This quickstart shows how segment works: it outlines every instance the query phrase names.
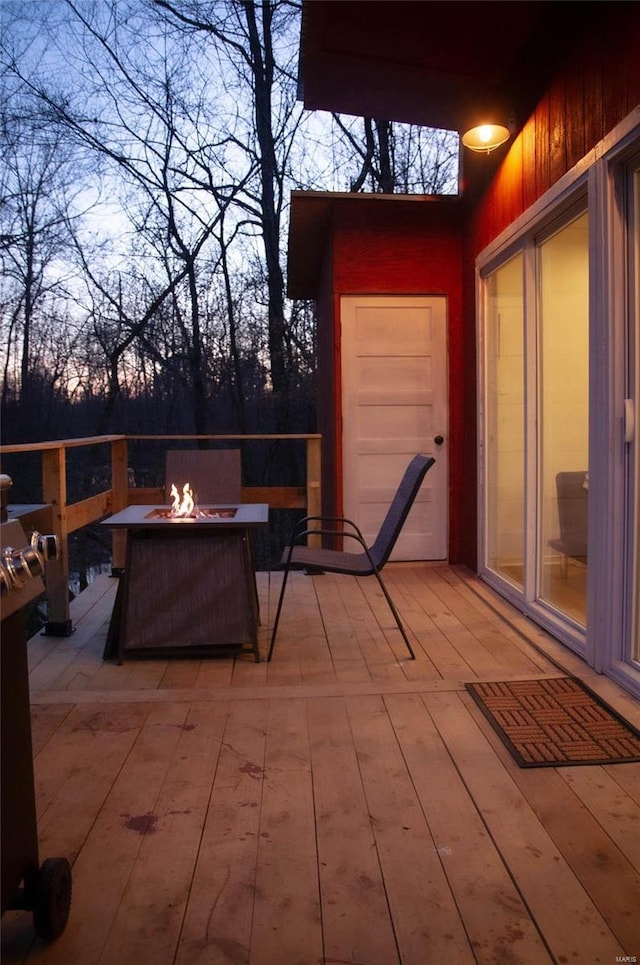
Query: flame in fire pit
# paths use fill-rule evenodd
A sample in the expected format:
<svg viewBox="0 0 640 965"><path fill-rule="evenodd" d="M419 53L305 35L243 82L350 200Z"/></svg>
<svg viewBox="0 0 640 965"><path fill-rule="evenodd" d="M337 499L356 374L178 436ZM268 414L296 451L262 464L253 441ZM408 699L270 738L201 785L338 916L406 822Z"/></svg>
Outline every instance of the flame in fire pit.
<svg viewBox="0 0 640 965"><path fill-rule="evenodd" d="M171 515L177 517L189 517L194 514L195 504L193 492L188 482L184 484L181 498L175 484L172 484L170 493L172 501L171 510Z"/></svg>

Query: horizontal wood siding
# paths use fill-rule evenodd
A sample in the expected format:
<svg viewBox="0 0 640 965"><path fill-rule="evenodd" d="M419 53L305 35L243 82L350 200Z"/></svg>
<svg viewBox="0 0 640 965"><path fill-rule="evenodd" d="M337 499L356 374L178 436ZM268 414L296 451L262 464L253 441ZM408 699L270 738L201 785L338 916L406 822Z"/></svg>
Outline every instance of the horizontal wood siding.
<svg viewBox="0 0 640 965"><path fill-rule="evenodd" d="M333 283L335 292L354 294L448 294L459 287L459 201L452 199L414 204L386 202L355 207L342 207L336 212Z"/></svg>

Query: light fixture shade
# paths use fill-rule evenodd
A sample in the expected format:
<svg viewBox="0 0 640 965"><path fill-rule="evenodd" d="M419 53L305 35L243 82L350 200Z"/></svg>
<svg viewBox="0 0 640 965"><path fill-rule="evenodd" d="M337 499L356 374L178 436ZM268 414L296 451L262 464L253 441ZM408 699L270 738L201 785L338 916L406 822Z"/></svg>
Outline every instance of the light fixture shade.
<svg viewBox="0 0 640 965"><path fill-rule="evenodd" d="M485 153L490 153L506 141L510 136L510 130L505 126L497 124L482 124L468 130L463 134L462 139L464 146L476 152Z"/></svg>

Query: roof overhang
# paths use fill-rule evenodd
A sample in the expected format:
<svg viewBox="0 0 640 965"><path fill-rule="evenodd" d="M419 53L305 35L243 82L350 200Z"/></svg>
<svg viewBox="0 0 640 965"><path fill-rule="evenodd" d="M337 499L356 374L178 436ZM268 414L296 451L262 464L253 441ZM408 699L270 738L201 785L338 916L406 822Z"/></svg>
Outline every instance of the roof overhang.
<svg viewBox="0 0 640 965"><path fill-rule="evenodd" d="M569 48L603 10L610 9L611 0L568 2L553 0L506 0L502 2L418 0L304 0L299 69L299 96L306 108L422 125L462 133L490 111L511 122L513 134L524 124ZM293 192L289 224L288 295L292 298L316 298L325 253L336 213L348 213L350 205L374 205L375 218L391 209L405 217L421 209L415 207L393 208L389 206L443 203L442 211L457 200L418 196ZM467 187L471 180L481 189L492 169L480 155L469 155L464 163ZM502 147L491 157L505 156Z"/></svg>
<svg viewBox="0 0 640 965"><path fill-rule="evenodd" d="M526 0L519 2L432 2L428 0L304 0L299 75L299 94L306 108L397 121L462 132L488 110L496 109L504 116L512 115L517 129L523 124L565 49L587 25L601 2L561 2Z"/></svg>
<svg viewBox="0 0 640 965"><path fill-rule="evenodd" d="M335 192L293 191L291 195L287 276L287 296L296 299L313 299L318 296L321 274L327 248L331 241L333 227L338 218L355 219L378 225L384 220L400 221L404 224L417 221L427 221L431 223L440 216L450 222L460 208L461 198L454 196L407 195Z"/></svg>

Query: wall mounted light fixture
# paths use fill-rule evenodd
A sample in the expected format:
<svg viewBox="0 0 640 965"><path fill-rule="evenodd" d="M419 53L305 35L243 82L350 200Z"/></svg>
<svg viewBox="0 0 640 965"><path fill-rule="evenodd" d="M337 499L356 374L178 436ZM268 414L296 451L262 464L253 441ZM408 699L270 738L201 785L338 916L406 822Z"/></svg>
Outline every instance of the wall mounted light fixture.
<svg viewBox="0 0 640 965"><path fill-rule="evenodd" d="M473 151L488 154L507 141L510 136L510 130L505 126L497 124L481 124L466 131L462 136L462 141L463 145Z"/></svg>

